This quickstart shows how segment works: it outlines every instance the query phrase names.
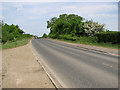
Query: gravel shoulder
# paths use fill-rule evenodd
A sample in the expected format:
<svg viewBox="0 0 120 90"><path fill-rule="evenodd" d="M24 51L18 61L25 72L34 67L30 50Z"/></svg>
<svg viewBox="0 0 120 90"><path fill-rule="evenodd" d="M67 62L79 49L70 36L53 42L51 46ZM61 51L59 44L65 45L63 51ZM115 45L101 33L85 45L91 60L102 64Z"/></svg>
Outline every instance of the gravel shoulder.
<svg viewBox="0 0 120 90"><path fill-rule="evenodd" d="M30 47L30 43L24 46L21 46L16 48L3 50L2 53L2 88L54 88L53 84L52 83L45 72L42 67L36 60L35 56L34 56Z"/></svg>

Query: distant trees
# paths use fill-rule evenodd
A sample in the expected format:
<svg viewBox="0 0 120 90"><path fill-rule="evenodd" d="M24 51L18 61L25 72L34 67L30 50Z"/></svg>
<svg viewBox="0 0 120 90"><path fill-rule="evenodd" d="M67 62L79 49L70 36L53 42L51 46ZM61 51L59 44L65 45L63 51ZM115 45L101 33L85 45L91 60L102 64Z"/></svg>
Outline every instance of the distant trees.
<svg viewBox="0 0 120 90"><path fill-rule="evenodd" d="M120 38L119 35L120 37L120 32L114 32L110 31L105 28L105 24L100 24L97 22L95 22L91 20L86 20L82 17L74 14L68 14L70 15L64 14L61 15L60 14L58 18L56 17L51 18L48 22L47 20L47 28L50 28L50 32L48 36L48 37L56 39L56 38L59 39L63 39L75 41L78 40L86 42L99 42L97 43L101 42L108 43L108 42L114 44L120 43L120 41L116 38Z"/></svg>
<svg viewBox="0 0 120 90"><path fill-rule="evenodd" d="M70 15L65 14L59 15L58 19L57 17L55 17L51 18L48 22L47 20L47 28L50 28L50 31L49 36L51 37L58 38L62 35L68 35L72 37L88 36L92 35L92 36L96 34L97 33L104 31L105 31L104 26L104 24L99 24L96 22L91 21L93 20L87 21L83 21L86 20L82 17L74 14L68 14Z"/></svg>
<svg viewBox="0 0 120 90"><path fill-rule="evenodd" d="M49 21L47 21L47 28L50 28L50 34L53 34L57 36L63 34L70 34L72 36L76 36L74 35L80 36L80 34L84 34L83 28L83 24L85 24L81 21L84 19L80 16L72 14L68 15L67 14L63 14L59 16L59 18L54 17Z"/></svg>
<svg viewBox="0 0 120 90"><path fill-rule="evenodd" d="M6 43L7 41L11 41L25 38L29 38L33 36L29 34L25 34L25 32L24 31L20 29L18 25L15 25L11 24L13 25L4 24L2 21L2 43ZM0 23L0 25L1 25L1 24Z"/></svg>
<svg viewBox="0 0 120 90"><path fill-rule="evenodd" d="M47 38L48 37L46 33L44 33L42 37L45 38Z"/></svg>
<svg viewBox="0 0 120 90"><path fill-rule="evenodd" d="M1 44L2 36L2 21L0 19L0 42Z"/></svg>

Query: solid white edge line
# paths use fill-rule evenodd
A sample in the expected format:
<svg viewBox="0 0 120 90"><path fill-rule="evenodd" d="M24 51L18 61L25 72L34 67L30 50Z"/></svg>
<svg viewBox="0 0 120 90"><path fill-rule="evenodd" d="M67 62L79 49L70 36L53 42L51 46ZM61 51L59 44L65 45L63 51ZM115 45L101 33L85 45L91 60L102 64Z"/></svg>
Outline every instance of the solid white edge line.
<svg viewBox="0 0 120 90"><path fill-rule="evenodd" d="M54 80L50 75L42 64L41 62L36 55L33 50L31 46L32 42L31 44L31 39L30 42L30 47L32 52L34 56L38 62L42 67L48 76L50 80L53 84L55 87L56 88L58 89L59 88L57 84L56 84Z"/></svg>

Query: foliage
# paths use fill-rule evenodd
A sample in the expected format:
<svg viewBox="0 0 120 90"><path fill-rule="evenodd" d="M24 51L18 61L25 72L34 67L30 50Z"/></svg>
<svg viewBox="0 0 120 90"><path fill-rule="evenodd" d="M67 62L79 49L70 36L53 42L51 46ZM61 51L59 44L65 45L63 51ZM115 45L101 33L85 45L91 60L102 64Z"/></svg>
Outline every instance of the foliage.
<svg viewBox="0 0 120 90"><path fill-rule="evenodd" d="M33 36L29 34L25 34L25 32L24 31L20 29L18 25L12 25L14 24L10 25L2 23L2 43L4 44L9 41L13 41L25 38L29 38Z"/></svg>
<svg viewBox="0 0 120 90"><path fill-rule="evenodd" d="M49 37L55 39L69 40L74 41L78 41L82 43L84 42L85 43L103 43L101 42L105 43L109 43L116 44L120 43L120 40L118 40L120 37L120 32L114 32L108 31L105 27L104 28L105 24L100 24L97 22L95 22L91 20L87 21L89 20L84 21L84 18L80 16L73 14L68 14L70 15L64 14L60 15L58 16L60 17L54 17L48 21L47 22L47 28L50 28L50 32L48 36Z"/></svg>
<svg viewBox="0 0 120 90"><path fill-rule="evenodd" d="M97 22L93 22L91 19L90 21L86 21L84 25L84 30L87 36L93 36L97 34L98 33L105 31L106 31L108 30L104 28L105 24L100 24Z"/></svg>
<svg viewBox="0 0 120 90"><path fill-rule="evenodd" d="M55 38L60 37L57 35L67 34L73 36L78 36L78 37L85 34L83 27L84 23L85 22L81 22L84 20L83 17L76 15L72 14L66 15L68 14L63 14L59 16L59 18L54 17L49 21L47 21L47 28L50 28L50 33L49 34Z"/></svg>
<svg viewBox="0 0 120 90"><path fill-rule="evenodd" d="M97 38L93 36L88 36L90 37L80 37L79 40L80 43L97 43L98 39Z"/></svg>
<svg viewBox="0 0 120 90"><path fill-rule="evenodd" d="M2 45L2 49L14 48L19 46L26 45L30 40L30 38L24 38L19 40L13 41L8 41L7 43L3 44Z"/></svg>
<svg viewBox="0 0 120 90"><path fill-rule="evenodd" d="M114 44L120 43L120 39L119 41L120 37L120 32L112 31L106 31L108 32L104 32L96 34L97 39L98 37L98 42L104 42L105 43L110 42Z"/></svg>
<svg viewBox="0 0 120 90"><path fill-rule="evenodd" d="M78 37L69 35L60 35L59 38L60 39L70 40L75 41L79 39Z"/></svg>
<svg viewBox="0 0 120 90"><path fill-rule="evenodd" d="M42 37L45 38L49 37L47 35L47 34L44 33Z"/></svg>
<svg viewBox="0 0 120 90"><path fill-rule="evenodd" d="M2 21L0 19L0 41L1 43L2 35Z"/></svg>
<svg viewBox="0 0 120 90"><path fill-rule="evenodd" d="M80 44L92 45L93 46L94 45L94 46L106 47L106 48L119 49L120 45L119 44L113 44L108 42L109 43L99 42L99 43L96 43L95 41L97 38L93 37L94 39L93 39L94 41L93 42L88 41L91 40L90 37L81 37L81 39L75 41L72 41L73 40L57 39L62 41L65 41L65 42L70 42L70 43L80 43ZM95 40L94 40L95 39Z"/></svg>
<svg viewBox="0 0 120 90"><path fill-rule="evenodd" d="M76 36L76 37L85 36L93 36L97 34L98 33L105 31L106 31L108 30L104 28L105 24L99 24L98 22L94 22L91 20L88 21L88 20L84 22L84 20L83 22L84 18L80 16L73 14L68 14L70 15L64 14L60 15L59 14L59 18L55 17L51 18L48 22L47 20L47 28L50 28L50 33L48 34L54 38L59 38L59 35L64 35L62 34L73 36L71 37Z"/></svg>

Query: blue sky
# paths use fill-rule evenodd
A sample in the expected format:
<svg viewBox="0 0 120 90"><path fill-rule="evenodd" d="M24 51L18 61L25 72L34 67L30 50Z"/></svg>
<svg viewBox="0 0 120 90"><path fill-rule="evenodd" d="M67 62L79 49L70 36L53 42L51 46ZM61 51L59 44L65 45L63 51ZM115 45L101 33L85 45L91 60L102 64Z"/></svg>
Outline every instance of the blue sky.
<svg viewBox="0 0 120 90"><path fill-rule="evenodd" d="M33 34L35 35L42 36L44 32L45 33L49 34L49 29L46 28L46 21L56 16L57 17L61 14L65 13L68 14L76 14L81 16L88 20L92 19L92 20L100 23L101 24L106 24L106 28L107 28L110 30L118 30L118 3L116 2L3 2L2 5L2 18L4 22L10 24L14 24L19 25L21 29L22 29L27 33Z"/></svg>

